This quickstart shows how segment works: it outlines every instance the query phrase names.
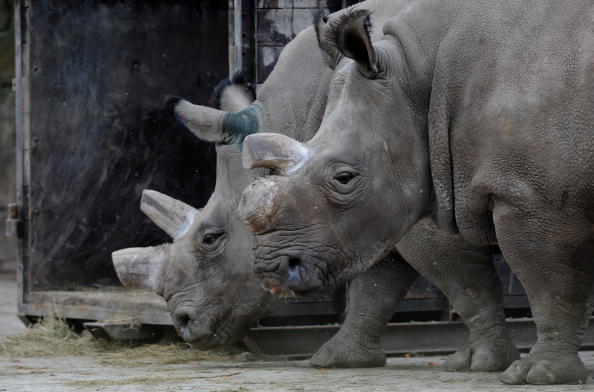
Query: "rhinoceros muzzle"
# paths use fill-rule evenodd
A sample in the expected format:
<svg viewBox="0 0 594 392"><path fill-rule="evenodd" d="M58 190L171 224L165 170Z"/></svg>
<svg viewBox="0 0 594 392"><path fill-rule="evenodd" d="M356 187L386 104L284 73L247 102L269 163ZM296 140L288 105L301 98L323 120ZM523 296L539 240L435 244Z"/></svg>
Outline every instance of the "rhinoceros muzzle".
<svg viewBox="0 0 594 392"><path fill-rule="evenodd" d="M174 325L179 335L188 343L192 343L198 347L205 349L216 345L218 337L207 317L202 318L195 314L194 309L186 309L182 307L175 310L172 314Z"/></svg>
<svg viewBox="0 0 594 392"><path fill-rule="evenodd" d="M314 266L312 262L310 252L306 250L296 250L286 249L282 250L283 255L272 258L267 253L267 247L259 247L256 251L254 262L254 272L261 282L264 288L274 295L285 295L287 292L294 296L303 297L319 292L322 287L321 283L326 279L325 274L325 265Z"/></svg>

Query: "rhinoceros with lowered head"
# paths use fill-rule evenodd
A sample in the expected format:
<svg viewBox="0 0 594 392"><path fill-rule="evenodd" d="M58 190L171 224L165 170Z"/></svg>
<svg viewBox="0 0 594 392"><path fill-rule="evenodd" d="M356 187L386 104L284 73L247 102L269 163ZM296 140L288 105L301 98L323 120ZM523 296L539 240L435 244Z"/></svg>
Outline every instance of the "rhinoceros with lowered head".
<svg viewBox="0 0 594 392"><path fill-rule="evenodd" d="M514 362L500 377L508 384L542 384L585 383L587 371L577 354L589 315L594 285L594 33L594 3L590 0L565 2L540 0L520 1L465 0L447 1L419 0L411 4L383 26L384 38L374 42L369 39L372 26L367 10L359 9L318 27L320 46L335 68L324 119L315 137L305 144L283 135L261 134L248 136L244 143L244 163L248 168L267 167L273 174L256 180L245 192L240 209L244 220L256 235L254 268L265 286L271 289L309 292L341 285L376 262L397 243L406 259L408 255L399 245L408 243L420 221L431 219L426 225L439 235L460 238L478 248L497 245L527 291L539 338L528 355ZM460 265L448 278L472 273L471 266ZM481 294L487 286L468 285L468 298Z"/></svg>
<svg viewBox="0 0 594 392"><path fill-rule="evenodd" d="M177 98L167 101L177 118L201 139L216 143L217 162L215 191L204 208L197 209L154 190L144 190L140 209L173 239L173 243L147 248L130 248L114 252L112 256L116 271L124 286L149 289L164 297L177 332L185 340L200 348L210 348L234 344L242 339L250 326L284 301L263 289L251 269L252 234L241 221L236 212L243 188L263 172L243 170L241 163L241 142L247 134L265 130L281 131L300 140L308 140L319 127L324 110L332 71L324 66L313 27L301 33L284 48L274 70L259 90L258 100L252 104L253 96L239 83L230 83L220 96L221 110L193 104ZM386 362L379 337L401 298L418 274L396 253L351 284L349 308L340 332L311 359L316 366L360 367L381 366ZM404 5L405 1L385 2L373 0L366 3L377 12L376 21L385 21ZM391 295L379 301L366 289L371 285L378 285Z"/></svg>
<svg viewBox="0 0 594 392"><path fill-rule="evenodd" d="M280 302L261 287L251 269L252 234L246 229L236 211L242 190L264 172L242 170L240 146L246 134L268 131L280 131L298 140L308 140L320 127L334 71L326 66L325 54L319 51L315 33L311 28L300 34L284 50L275 69L260 90L258 100L243 110L228 112L196 105L178 99L169 101L178 118L200 138L217 143L217 178L215 191L205 208L198 210L153 191L144 192L141 208L174 238L174 243L154 248L128 249L114 253L114 264L125 286L139 286L153 289L166 298L177 331L185 339L201 347L210 347L232 343L241 339L250 325ZM496 370L507 366L519 356L505 329L500 284L486 250L472 247L460 240L434 236L431 228L419 224L418 233L403 251L418 270L424 271L450 299L458 311L467 321L470 332L469 344L446 361L446 369ZM378 340L398 302L417 274L396 251L392 251L373 267L350 283L347 317L340 330L312 359L312 364L319 366L376 366L385 364L385 357ZM371 20L381 25L407 2L370 1L358 5L376 10ZM451 284L452 266L465 262L473 272ZM372 38L380 39L382 34L376 33Z"/></svg>

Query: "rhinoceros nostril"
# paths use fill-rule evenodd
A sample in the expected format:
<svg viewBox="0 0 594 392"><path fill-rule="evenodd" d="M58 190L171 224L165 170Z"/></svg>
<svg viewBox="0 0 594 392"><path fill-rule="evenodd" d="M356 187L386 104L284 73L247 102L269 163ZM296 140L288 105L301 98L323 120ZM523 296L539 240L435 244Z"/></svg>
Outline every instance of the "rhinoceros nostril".
<svg viewBox="0 0 594 392"><path fill-rule="evenodd" d="M175 317L176 321L180 328L187 328L189 323L191 319L188 313L182 312L178 313L176 313Z"/></svg>
<svg viewBox="0 0 594 392"><path fill-rule="evenodd" d="M294 269L300 266L301 262L302 261L298 258L294 257L290 258L289 259L289 267L290 269Z"/></svg>
<svg viewBox="0 0 594 392"><path fill-rule="evenodd" d="M301 265L301 261L299 258L293 257L289 259L288 280L289 286L294 285L299 285L301 281L300 271Z"/></svg>

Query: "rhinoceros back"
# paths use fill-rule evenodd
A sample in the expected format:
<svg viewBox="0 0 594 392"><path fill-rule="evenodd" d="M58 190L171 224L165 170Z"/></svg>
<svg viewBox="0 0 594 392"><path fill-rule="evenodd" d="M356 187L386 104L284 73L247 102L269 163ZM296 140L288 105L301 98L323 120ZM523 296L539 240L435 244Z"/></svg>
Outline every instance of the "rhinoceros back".
<svg viewBox="0 0 594 392"><path fill-rule="evenodd" d="M452 210L457 227L476 243L495 243L491 211L494 199L507 203L514 209L528 209L548 205L574 210L577 215L593 208L594 195L594 111L594 1L578 0L567 2L537 0L520 2L464 0L445 4L438 2L419 2L397 17L420 32L417 39L428 46L426 52L432 78L429 129L434 180L445 189L443 198Z"/></svg>

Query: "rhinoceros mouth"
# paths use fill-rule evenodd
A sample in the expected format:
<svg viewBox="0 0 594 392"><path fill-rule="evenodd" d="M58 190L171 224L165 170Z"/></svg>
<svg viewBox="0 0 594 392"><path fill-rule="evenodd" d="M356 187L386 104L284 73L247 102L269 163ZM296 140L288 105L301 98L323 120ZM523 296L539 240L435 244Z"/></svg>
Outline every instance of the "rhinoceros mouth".
<svg viewBox="0 0 594 392"><path fill-rule="evenodd" d="M266 256L260 257L256 257L254 261L254 269L263 287L273 295L284 297L290 296L303 297L311 295L325 291L332 286L332 280L327 272L327 261L317 255L312 257L311 252L292 252L290 251L286 254L271 258Z"/></svg>

